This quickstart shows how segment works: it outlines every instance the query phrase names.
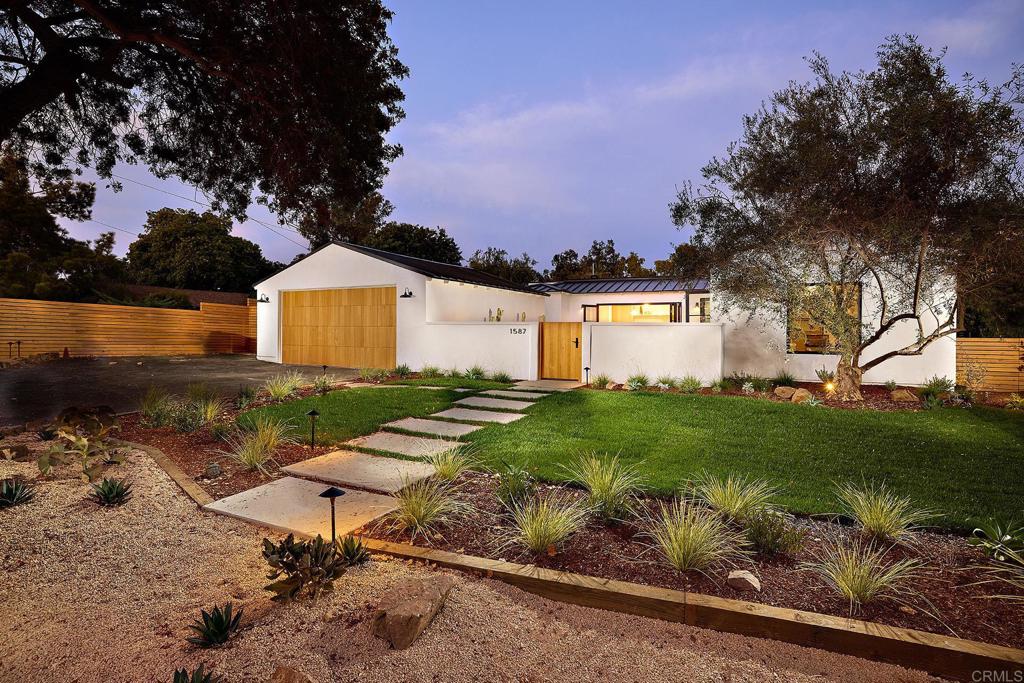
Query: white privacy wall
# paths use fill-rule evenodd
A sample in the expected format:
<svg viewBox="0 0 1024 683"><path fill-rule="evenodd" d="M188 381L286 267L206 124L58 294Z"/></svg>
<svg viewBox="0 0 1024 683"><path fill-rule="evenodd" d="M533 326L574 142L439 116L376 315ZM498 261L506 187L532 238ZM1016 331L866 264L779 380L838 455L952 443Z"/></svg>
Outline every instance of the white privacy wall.
<svg viewBox="0 0 1024 683"><path fill-rule="evenodd" d="M698 376L705 385L722 378L723 367L722 326L717 324L683 323L583 323L583 365L591 367L590 376L606 374L615 382L624 382L629 375L643 372L653 383L659 375L670 375L677 378L686 375Z"/></svg>
<svg viewBox="0 0 1024 683"><path fill-rule="evenodd" d="M454 367L462 371L477 364L492 373L498 371L508 372L514 379L537 380L539 339L538 323L431 322L424 327L415 347L405 361L413 368L418 369L425 365L434 365L446 370Z"/></svg>
<svg viewBox="0 0 1024 683"><path fill-rule="evenodd" d="M431 279L426 284L427 299L426 320L430 322L483 322L487 320L489 311L496 314L498 307L503 309L502 322L516 321L516 315L526 313L526 319L521 321L538 321L545 309L545 296L462 283Z"/></svg>

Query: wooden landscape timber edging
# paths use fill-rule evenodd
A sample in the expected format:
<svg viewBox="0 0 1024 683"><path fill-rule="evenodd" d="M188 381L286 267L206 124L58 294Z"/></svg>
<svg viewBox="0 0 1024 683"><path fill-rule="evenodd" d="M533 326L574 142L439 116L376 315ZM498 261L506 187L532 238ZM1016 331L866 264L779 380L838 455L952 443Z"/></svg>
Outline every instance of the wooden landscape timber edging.
<svg viewBox="0 0 1024 683"><path fill-rule="evenodd" d="M987 391L1019 392L1024 391L1024 338L962 338L958 337L956 341L956 363L958 383L963 383L968 364L973 362L985 369L985 377L980 389Z"/></svg>
<svg viewBox="0 0 1024 683"><path fill-rule="evenodd" d="M772 639L922 670L934 675L966 681L987 680L1017 680L1014 672L1024 671L1024 651L925 632L821 614L582 575L362 537L363 542L372 551L404 559L418 560L501 580L546 598L583 606L648 617L747 636ZM1010 677L985 679L974 677L983 670Z"/></svg>
<svg viewBox="0 0 1024 683"><path fill-rule="evenodd" d="M115 439L110 439L111 444L140 450L148 454L154 461L200 508L215 501L212 496L203 489L175 463L159 449L143 444Z"/></svg>
<svg viewBox="0 0 1024 683"><path fill-rule="evenodd" d="M255 307L202 302L199 310L172 309L0 298L0 360L19 356L24 357L45 353L63 353L66 348L70 356L199 355L221 353L243 353L255 349Z"/></svg>

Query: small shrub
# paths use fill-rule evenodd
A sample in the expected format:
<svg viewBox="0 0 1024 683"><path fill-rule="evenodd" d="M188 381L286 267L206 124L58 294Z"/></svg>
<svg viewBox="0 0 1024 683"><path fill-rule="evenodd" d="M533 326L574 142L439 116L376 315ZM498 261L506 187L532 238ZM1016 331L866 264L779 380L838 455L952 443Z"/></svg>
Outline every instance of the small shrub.
<svg viewBox="0 0 1024 683"><path fill-rule="evenodd" d="M826 384L833 383L835 379L835 371L827 370L824 366L816 371L816 375L822 384Z"/></svg>
<svg viewBox="0 0 1024 683"><path fill-rule="evenodd" d="M368 368L364 367L359 370L360 381L377 383L382 381L388 377L388 372L389 371L377 368Z"/></svg>
<svg viewBox="0 0 1024 683"><path fill-rule="evenodd" d="M435 476L445 482L451 482L457 479L460 475L471 467L470 459L463 454L460 446L455 446L446 450L434 453L426 457L425 461L435 468Z"/></svg>
<svg viewBox="0 0 1024 683"><path fill-rule="evenodd" d="M760 393L769 392L772 388L772 380L763 377L755 376L750 379L750 382L755 392Z"/></svg>
<svg viewBox="0 0 1024 683"><path fill-rule="evenodd" d="M755 551L764 555L792 555L797 553L804 545L807 535L807 531L794 526L785 514L775 510L767 510L763 509L753 513L747 518L745 530L747 540Z"/></svg>
<svg viewBox="0 0 1024 683"><path fill-rule="evenodd" d="M338 543L338 552L348 566L353 566L365 563L369 560L370 556L369 552L362 540L354 535L350 534L342 538Z"/></svg>
<svg viewBox="0 0 1024 683"><path fill-rule="evenodd" d="M443 372L438 366L426 365L428 366L423 366L419 373L421 377L426 378L435 378L443 376Z"/></svg>
<svg viewBox="0 0 1024 683"><path fill-rule="evenodd" d="M721 393L730 389L732 385L728 380L724 379L720 379L715 381L711 383L710 388L712 392L716 394Z"/></svg>
<svg viewBox="0 0 1024 683"><path fill-rule="evenodd" d="M219 441L227 441L233 431L233 427L228 422L214 422L208 426L210 434L213 438Z"/></svg>
<svg viewBox="0 0 1024 683"><path fill-rule="evenodd" d="M393 374L402 379L405 379L411 376L412 372L411 368L406 364L400 364L393 369Z"/></svg>
<svg viewBox="0 0 1024 683"><path fill-rule="evenodd" d="M910 596L916 594L909 585L921 575L923 563L915 559L905 559L897 561L885 560L886 549L874 548L869 545L855 544L848 546L838 541L832 541L819 550L812 561L801 564L802 568L815 574L830 588L850 601L850 615L858 611L860 606L881 599L889 599L901 604Z"/></svg>
<svg viewBox="0 0 1024 683"><path fill-rule="evenodd" d="M955 387L954 381L946 377L941 377L936 375L929 379L919 390L920 395L926 402L930 399L938 400L940 403L945 396L953 391Z"/></svg>
<svg viewBox="0 0 1024 683"><path fill-rule="evenodd" d="M338 383L338 379L332 375L321 374L314 378L313 387L315 393L323 395L332 390L334 386Z"/></svg>
<svg viewBox="0 0 1024 683"><path fill-rule="evenodd" d="M107 465L124 462L120 451L109 446L106 439L110 432L117 428L116 419L111 409L107 408L89 410L70 408L62 412L55 423L60 442L52 445L37 459L37 466L42 474L48 475L54 465L62 465L77 461L83 481L92 482L99 476Z"/></svg>
<svg viewBox="0 0 1024 683"><path fill-rule="evenodd" d="M17 505L26 504L35 498L35 494L34 487L29 483L23 480L15 478L5 478L0 481L0 509L12 507Z"/></svg>
<svg viewBox="0 0 1024 683"><path fill-rule="evenodd" d="M677 380L673 377L669 375L661 375L656 380L656 385L661 389L665 390L677 388Z"/></svg>
<svg viewBox="0 0 1024 683"><path fill-rule="evenodd" d="M513 529L509 537L509 542L522 545L534 554L548 553L552 555L556 547L585 526L588 511L582 506L576 503L565 503L552 499L538 499L534 498L511 509Z"/></svg>
<svg viewBox="0 0 1024 683"><path fill-rule="evenodd" d="M572 480L588 491L588 506L604 521L622 520L633 511L635 498L641 491L642 480L636 465L623 465L617 456L601 457L595 454L582 455L565 468Z"/></svg>
<svg viewBox="0 0 1024 683"><path fill-rule="evenodd" d="M273 582L264 588L275 593L273 601L288 601L298 598L305 592L314 600L323 592L331 590L333 582L345 572L347 566L345 560L337 551L333 543L324 540L318 533L315 539L295 541L293 534L289 534L287 538L276 544L265 538L263 542L263 556L272 569L267 575Z"/></svg>
<svg viewBox="0 0 1024 683"><path fill-rule="evenodd" d="M884 385L887 390L891 392L895 390L898 386L895 381L890 379L886 381Z"/></svg>
<svg viewBox="0 0 1024 683"><path fill-rule="evenodd" d="M126 480L113 478L104 478L101 482L92 485L91 496L99 505L111 507L115 506L119 506L125 503L131 498L132 492L132 484Z"/></svg>
<svg viewBox="0 0 1024 683"><path fill-rule="evenodd" d="M151 427L161 427L167 424L174 409L174 401L166 391L154 386L150 386L141 402L139 410L144 424Z"/></svg>
<svg viewBox="0 0 1024 683"><path fill-rule="evenodd" d="M699 392L703 385L701 379L692 375L686 375L677 382L677 387L683 394L695 394Z"/></svg>
<svg viewBox="0 0 1024 683"><path fill-rule="evenodd" d="M944 407L944 401L939 396L933 395L923 396L923 400L921 405L924 410L931 410L938 409Z"/></svg>
<svg viewBox="0 0 1024 683"><path fill-rule="evenodd" d="M629 376L625 383L625 388L630 391L635 391L647 389L650 385L650 379L646 374L638 373Z"/></svg>
<svg viewBox="0 0 1024 683"><path fill-rule="evenodd" d="M245 409L256 400L258 393L258 388L256 387L246 385L241 387L235 398L235 406L239 409Z"/></svg>
<svg viewBox="0 0 1024 683"><path fill-rule="evenodd" d="M175 401L168 418L168 424L177 431L183 433L192 433L204 426L205 422L204 418L195 402L191 401Z"/></svg>
<svg viewBox="0 0 1024 683"><path fill-rule="evenodd" d="M1011 410L1024 410L1024 397L1023 397L1016 393L1011 393L1004 404L1004 408Z"/></svg>
<svg viewBox="0 0 1024 683"><path fill-rule="evenodd" d="M462 373L458 369L453 367L444 373L446 377L458 379L463 377Z"/></svg>
<svg viewBox="0 0 1024 683"><path fill-rule="evenodd" d="M186 667L179 670L175 670L173 677L173 683L220 683L224 679L220 676L215 674L211 671L206 671L201 663L200 666L191 672Z"/></svg>
<svg viewBox="0 0 1024 683"><path fill-rule="evenodd" d="M731 564L745 557L742 547L743 539L738 533L730 529L720 516L708 509L684 500L677 500L669 505L661 504L659 514L648 522L645 534L653 540L653 546L671 566L680 571L696 570L702 572L721 564Z"/></svg>
<svg viewBox="0 0 1024 683"><path fill-rule="evenodd" d="M610 377L606 374L600 373L593 376L590 383L592 388L599 389L606 389L611 382Z"/></svg>
<svg viewBox="0 0 1024 683"><path fill-rule="evenodd" d="M860 526L864 535L870 539L886 542L898 542L909 540L916 525L931 516L929 512L916 509L909 498L898 496L884 485L865 484L859 487L851 483L838 486L837 494L846 511Z"/></svg>
<svg viewBox="0 0 1024 683"><path fill-rule="evenodd" d="M277 401L282 401L290 397L303 385L304 381L302 373L294 372L281 373L270 378L264 383L263 388L271 399Z"/></svg>
<svg viewBox="0 0 1024 683"><path fill-rule="evenodd" d="M771 500L779 491L765 480L757 479L749 480L743 476L730 474L724 479L705 472L696 479L692 486L694 495L711 507L728 520L743 523L753 514L772 508Z"/></svg>
<svg viewBox="0 0 1024 683"><path fill-rule="evenodd" d="M437 478L429 478L413 482L403 481L403 488L392 495L397 509L385 516L385 521L393 528L410 534L410 541L421 535L428 538L432 536L437 527L450 524L457 515L467 511L467 506L455 497L453 487Z"/></svg>
<svg viewBox="0 0 1024 683"><path fill-rule="evenodd" d="M201 648L208 648L215 647L224 643L237 631L243 612L242 608L233 613L233 604L229 601L223 608L216 606L209 612L201 609L201 618L188 627L198 635L186 638L187 642L196 645Z"/></svg>
<svg viewBox="0 0 1024 683"><path fill-rule="evenodd" d="M502 383L509 384L513 382L513 378L508 372L504 371L497 371L490 377L493 381Z"/></svg>
<svg viewBox="0 0 1024 683"><path fill-rule="evenodd" d="M487 373L485 369L477 364L467 369L463 376L467 379L474 380L483 380L487 379Z"/></svg>
<svg viewBox="0 0 1024 683"><path fill-rule="evenodd" d="M774 386L796 387L796 377L791 373L785 370L778 373L771 381Z"/></svg>
<svg viewBox="0 0 1024 683"><path fill-rule="evenodd" d="M536 490L535 482L532 476L525 468L512 464L505 464L496 474L498 479L495 494L503 506L508 510L521 506L534 497Z"/></svg>
<svg viewBox="0 0 1024 683"><path fill-rule="evenodd" d="M1004 524L996 520L989 520L980 527L974 529L971 536L968 540L969 544L981 548L991 557L999 562L1007 562L1016 554L1024 552L1024 525L1019 525L1013 522Z"/></svg>

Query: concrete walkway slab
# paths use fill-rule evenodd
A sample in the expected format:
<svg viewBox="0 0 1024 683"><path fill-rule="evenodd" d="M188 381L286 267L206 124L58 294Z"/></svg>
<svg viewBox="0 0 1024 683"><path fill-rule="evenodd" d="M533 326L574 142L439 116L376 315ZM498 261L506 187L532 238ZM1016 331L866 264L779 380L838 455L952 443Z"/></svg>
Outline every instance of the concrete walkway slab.
<svg viewBox="0 0 1024 683"><path fill-rule="evenodd" d="M331 529L330 506L328 501L317 496L326 488L324 484L291 477L284 477L275 481L216 501L205 506L204 509L283 532L314 536L320 533L326 540L330 538ZM392 497L356 490L346 490L345 495L336 499L337 536L346 535L392 511L395 507Z"/></svg>
<svg viewBox="0 0 1024 683"><path fill-rule="evenodd" d="M513 385L513 389L535 390L553 392L559 392L568 391L583 386L581 382L570 380L561 380L542 379L530 381L521 381Z"/></svg>
<svg viewBox="0 0 1024 683"><path fill-rule="evenodd" d="M509 398L519 400L535 400L543 398L550 395L547 393L532 392L523 390L518 391L514 390L500 390L494 389L481 392L481 395L505 398Z"/></svg>
<svg viewBox="0 0 1024 683"><path fill-rule="evenodd" d="M438 418L482 422L507 424L515 421L527 416L521 413L502 412L483 410L476 410L465 408L451 408L434 414L430 417Z"/></svg>
<svg viewBox="0 0 1024 683"><path fill-rule="evenodd" d="M353 446L399 454L411 457L422 457L460 447L464 445L457 441L439 439L388 432L376 432L376 433L361 437L345 442L346 446Z"/></svg>
<svg viewBox="0 0 1024 683"><path fill-rule="evenodd" d="M287 473L299 477L318 480L344 487L353 487L385 493L393 493L399 491L407 484L432 476L435 472L435 468L427 463L415 462L351 451L337 451L281 468Z"/></svg>
<svg viewBox="0 0 1024 683"><path fill-rule="evenodd" d="M533 406L533 402L512 400L479 396L473 396L457 400L456 404L464 406L513 410L523 410Z"/></svg>
<svg viewBox="0 0 1024 683"><path fill-rule="evenodd" d="M399 429L411 432L430 434L441 437L450 438L457 438L473 432L481 428L480 426L468 425L435 420L410 417L387 423L380 427L384 428Z"/></svg>

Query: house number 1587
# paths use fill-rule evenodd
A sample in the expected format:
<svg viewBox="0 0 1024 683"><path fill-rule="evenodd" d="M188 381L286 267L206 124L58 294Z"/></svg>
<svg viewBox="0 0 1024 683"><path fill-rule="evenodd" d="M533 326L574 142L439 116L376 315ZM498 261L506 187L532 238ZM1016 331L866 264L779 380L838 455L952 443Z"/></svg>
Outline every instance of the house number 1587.
<svg viewBox="0 0 1024 683"><path fill-rule="evenodd" d="M510 328L510 334L517 335L526 333L526 328Z"/></svg>

